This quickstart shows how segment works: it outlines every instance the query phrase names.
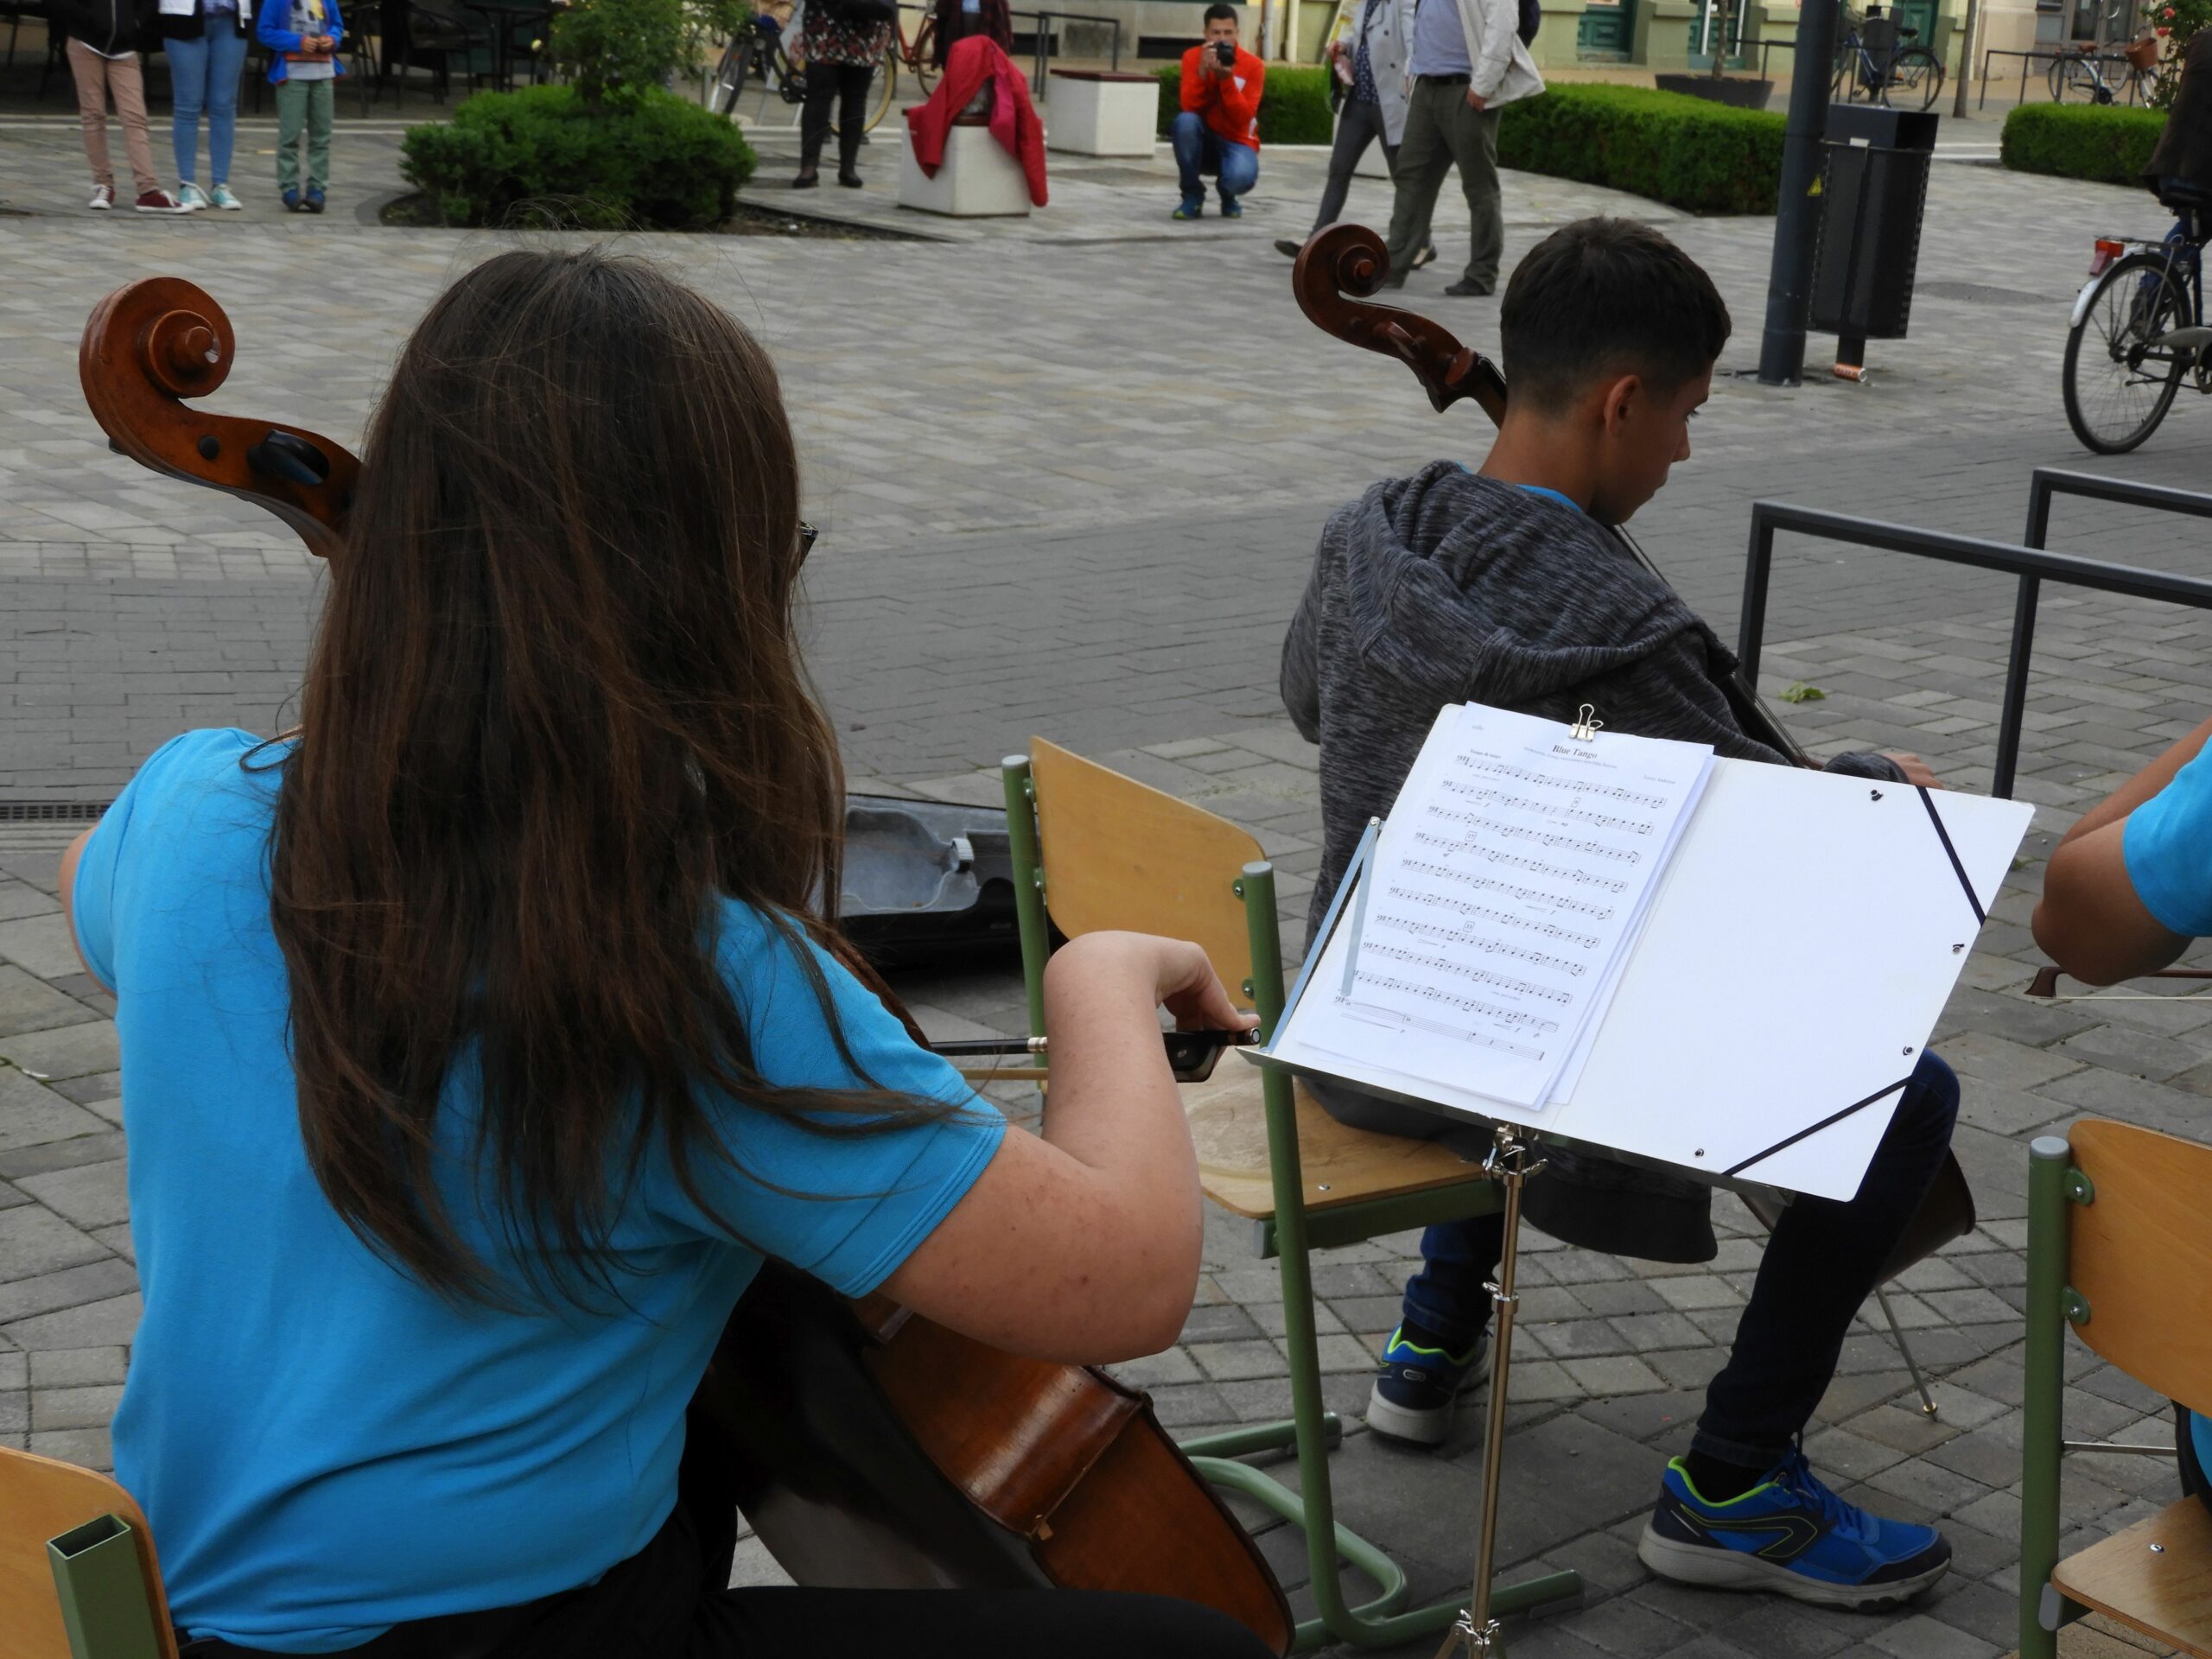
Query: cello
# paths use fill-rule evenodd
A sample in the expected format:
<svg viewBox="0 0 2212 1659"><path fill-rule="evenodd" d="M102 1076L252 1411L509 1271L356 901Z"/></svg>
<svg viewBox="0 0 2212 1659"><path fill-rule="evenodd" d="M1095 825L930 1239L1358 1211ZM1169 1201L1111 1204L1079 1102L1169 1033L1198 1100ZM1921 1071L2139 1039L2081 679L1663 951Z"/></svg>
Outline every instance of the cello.
<svg viewBox="0 0 2212 1659"><path fill-rule="evenodd" d="M850 1302L798 1272L770 1262L741 1300L690 1408L687 1432L734 1474L741 1507L771 1553L800 1584L849 1587L1058 1587L1148 1592L1208 1605L1238 1620L1280 1654L1289 1649L1294 1625L1280 1586L1248 1535L1157 1421L1147 1397L1094 1368L1065 1366L1005 1354L874 1296ZM236 335L222 308L204 291L177 277L151 277L123 286L93 308L80 343L79 372L88 406L117 451L164 475L221 490L276 513L321 558L346 557L345 530L362 464L339 442L304 429L207 411L188 403L220 388L236 356ZM927 1045L890 989L830 923L810 919L815 935Z"/></svg>

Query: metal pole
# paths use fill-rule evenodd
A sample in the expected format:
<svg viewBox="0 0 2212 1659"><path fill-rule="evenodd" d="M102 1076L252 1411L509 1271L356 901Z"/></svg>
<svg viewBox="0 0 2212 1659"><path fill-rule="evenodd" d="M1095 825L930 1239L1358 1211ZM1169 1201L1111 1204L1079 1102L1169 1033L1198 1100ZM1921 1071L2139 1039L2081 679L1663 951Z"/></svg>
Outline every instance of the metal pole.
<svg viewBox="0 0 2212 1659"><path fill-rule="evenodd" d="M1980 13L1980 0L1967 0L1962 30L1959 73L1953 108L1954 118L1964 118L1967 114L1968 83L1973 73L1973 55ZM1984 79L1986 93L1986 64Z"/></svg>
<svg viewBox="0 0 2212 1659"><path fill-rule="evenodd" d="M2019 1659L2056 1659L2056 1634L2044 1628L2039 1615L2042 1592L2058 1560L2060 1470L2065 1321L2062 1306L2068 1274L2068 1221L2065 1185L2071 1148L2062 1137L2037 1137L2030 1147L2029 1235L2022 1498L2020 1526Z"/></svg>
<svg viewBox="0 0 2212 1659"><path fill-rule="evenodd" d="M1758 378L1764 385L1795 385L1802 379L1815 244L1818 230L1817 200L1812 194L1819 177L1830 75L1834 57L1840 0L1804 0L1796 35L1765 322Z"/></svg>
<svg viewBox="0 0 2212 1659"><path fill-rule="evenodd" d="M1756 691L1772 558L1774 530L1763 510L1764 503L1753 503L1750 550L1747 562L1745 594L1740 613L1738 658L1745 683Z"/></svg>
<svg viewBox="0 0 2212 1659"><path fill-rule="evenodd" d="M2024 575L2019 579L2012 642L2003 696L1992 788L1993 794L2001 798L2011 798L2014 791L2040 587L2039 578Z"/></svg>
<svg viewBox="0 0 2212 1659"><path fill-rule="evenodd" d="M1021 950L1027 1008L1031 1036L1045 1035L1043 976L1050 948L1030 760L1025 754L1006 756L1001 764L1003 795L1007 813L1010 861L1014 870L1014 899Z"/></svg>
<svg viewBox="0 0 2212 1659"><path fill-rule="evenodd" d="M1503 1236L1497 1280L1485 1286L1493 1298L1492 1360L1478 1545L1471 1603L1447 1635L1436 1659L1462 1652L1470 1659L1491 1659L1503 1653L1499 1624L1492 1611L1492 1580L1508 1401L1511 1342L1517 1298L1515 1289L1522 1192L1527 1179L1540 1172L1544 1165L1528 1163L1528 1149L1509 1125L1496 1128L1493 1148L1485 1161L1485 1172L1504 1187Z"/></svg>

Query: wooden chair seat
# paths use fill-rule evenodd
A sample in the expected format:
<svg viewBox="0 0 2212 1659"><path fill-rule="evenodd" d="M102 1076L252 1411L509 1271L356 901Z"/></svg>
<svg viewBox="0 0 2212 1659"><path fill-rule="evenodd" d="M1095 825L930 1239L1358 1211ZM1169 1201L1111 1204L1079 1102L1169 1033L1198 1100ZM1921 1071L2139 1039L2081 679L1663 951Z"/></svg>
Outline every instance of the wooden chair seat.
<svg viewBox="0 0 2212 1659"><path fill-rule="evenodd" d="M1479 1176L1479 1168L1440 1144L1348 1128L1330 1116L1301 1084L1295 1090L1298 1133L1307 1211L1319 1212L1354 1204L1465 1183ZM1183 1088L1185 1109L1199 1164L1202 1189L1209 1198L1239 1217L1266 1222L1275 1215L1260 1072L1232 1054L1224 1058L1211 1079Z"/></svg>
<svg viewBox="0 0 2212 1659"><path fill-rule="evenodd" d="M2212 1659L2212 1513L2196 1498L2183 1498L2151 1518L2105 1539L2058 1563L2050 1580L2064 1595L2133 1630L2201 1659Z"/></svg>

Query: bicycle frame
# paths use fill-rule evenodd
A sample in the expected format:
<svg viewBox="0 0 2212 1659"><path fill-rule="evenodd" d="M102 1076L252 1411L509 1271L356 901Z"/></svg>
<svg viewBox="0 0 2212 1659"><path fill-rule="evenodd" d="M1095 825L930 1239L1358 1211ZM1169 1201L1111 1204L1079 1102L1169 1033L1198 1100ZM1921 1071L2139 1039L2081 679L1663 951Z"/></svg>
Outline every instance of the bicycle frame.
<svg viewBox="0 0 2212 1659"><path fill-rule="evenodd" d="M2204 325L2202 245L2188 234L2185 222L2178 219L2164 238L2156 240L2140 238L2100 238L2096 241L2091 274L2077 294L2069 319L2069 328L2081 326L2104 272L2127 252L2139 251L2165 255L2165 276L2175 279L2189 307L2189 324L2145 343L2150 350L2187 351L2192 357L2183 368L2198 371L2212 360L2206 349L2212 346L2212 328ZM2159 273L2145 273L2145 284L2158 280Z"/></svg>

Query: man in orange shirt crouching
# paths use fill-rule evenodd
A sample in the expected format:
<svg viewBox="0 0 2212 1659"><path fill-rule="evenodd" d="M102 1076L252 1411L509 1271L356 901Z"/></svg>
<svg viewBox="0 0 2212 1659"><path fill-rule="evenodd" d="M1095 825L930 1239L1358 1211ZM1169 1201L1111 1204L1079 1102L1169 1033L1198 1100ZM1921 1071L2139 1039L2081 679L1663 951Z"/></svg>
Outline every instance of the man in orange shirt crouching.
<svg viewBox="0 0 2212 1659"><path fill-rule="evenodd" d="M1181 62L1180 111L1171 126L1171 141L1180 174L1181 201L1172 217L1178 220L1195 220L1202 215L1205 199L1204 175L1216 174L1222 215L1231 219L1242 216L1239 198L1255 184L1258 170L1258 114L1265 77L1264 62L1239 46L1238 11L1233 5L1216 3L1205 10L1204 42L1185 53Z"/></svg>

